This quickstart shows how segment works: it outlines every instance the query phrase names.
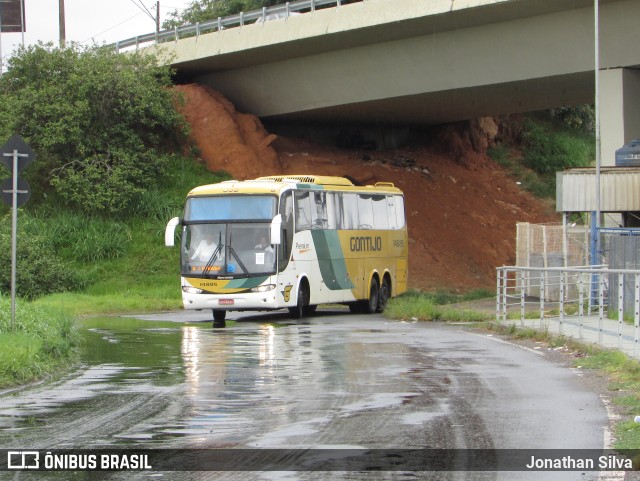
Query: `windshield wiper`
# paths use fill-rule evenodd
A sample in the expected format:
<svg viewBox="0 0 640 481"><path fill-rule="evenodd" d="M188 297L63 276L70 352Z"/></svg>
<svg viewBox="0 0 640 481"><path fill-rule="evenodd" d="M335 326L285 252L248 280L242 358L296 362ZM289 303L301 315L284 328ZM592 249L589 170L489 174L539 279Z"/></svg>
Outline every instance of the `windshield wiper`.
<svg viewBox="0 0 640 481"><path fill-rule="evenodd" d="M219 234L219 241L217 246L213 253L207 262L203 270L202 275L203 278L210 274L210 270L220 254L222 250L223 246L221 239L221 231Z"/></svg>

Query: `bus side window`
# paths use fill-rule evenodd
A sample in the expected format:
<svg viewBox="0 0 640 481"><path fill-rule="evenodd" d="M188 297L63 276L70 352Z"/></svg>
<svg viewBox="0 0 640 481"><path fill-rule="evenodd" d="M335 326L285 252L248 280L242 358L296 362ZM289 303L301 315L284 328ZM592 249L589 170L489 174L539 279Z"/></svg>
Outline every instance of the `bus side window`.
<svg viewBox="0 0 640 481"><path fill-rule="evenodd" d="M395 202L397 229L401 229L405 227L406 219L405 220L404 198L401 196L394 196Z"/></svg>
<svg viewBox="0 0 640 481"><path fill-rule="evenodd" d="M341 218L342 222L339 228L347 230L357 229L359 224L358 219L358 209L357 196L356 194L344 193L342 196L342 214Z"/></svg>
<svg viewBox="0 0 640 481"><path fill-rule="evenodd" d="M374 228L379 229L387 230L389 226L387 215L387 204L385 195L372 195L373 216Z"/></svg>
<svg viewBox="0 0 640 481"><path fill-rule="evenodd" d="M371 196L367 194L359 194L357 203L358 209L358 229L373 229L374 227L373 204Z"/></svg>
<svg viewBox="0 0 640 481"><path fill-rule="evenodd" d="M313 203L311 207L312 209L312 229L323 229L328 227L327 204L327 199L326 192L313 192Z"/></svg>
<svg viewBox="0 0 640 481"><path fill-rule="evenodd" d="M396 196L390 194L387 198L387 215L389 223L389 229L396 230L400 228L397 221L396 212L396 201L395 203Z"/></svg>
<svg viewBox="0 0 640 481"><path fill-rule="evenodd" d="M280 201L279 213L282 217L282 221L281 228L282 228L281 243L279 247L278 270L281 272L287 267L291 254L294 232L293 198L292 192L290 191L283 194Z"/></svg>
<svg viewBox="0 0 640 481"><path fill-rule="evenodd" d="M339 192L329 193L330 197L328 203L329 227L331 229L342 229L343 224L343 220L342 193Z"/></svg>
<svg viewBox="0 0 640 481"><path fill-rule="evenodd" d="M296 213L296 232L311 229L312 214L309 191L295 191Z"/></svg>
<svg viewBox="0 0 640 481"><path fill-rule="evenodd" d="M337 228L336 209L336 201L337 197L335 193L326 193L326 223L325 228L333 230Z"/></svg>

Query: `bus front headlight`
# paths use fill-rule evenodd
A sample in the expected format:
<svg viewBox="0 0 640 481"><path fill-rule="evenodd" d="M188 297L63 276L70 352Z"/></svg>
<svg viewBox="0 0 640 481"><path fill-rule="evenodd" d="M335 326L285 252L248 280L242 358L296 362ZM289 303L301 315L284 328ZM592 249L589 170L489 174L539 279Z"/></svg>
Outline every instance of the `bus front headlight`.
<svg viewBox="0 0 640 481"><path fill-rule="evenodd" d="M200 294L204 292L202 289L197 288L190 286L182 286L182 290L184 293L193 294Z"/></svg>
<svg viewBox="0 0 640 481"><path fill-rule="evenodd" d="M272 290L276 288L276 285L272 284L268 284L270 285L264 285L260 286L250 289L251 292L259 293L260 292L267 292Z"/></svg>

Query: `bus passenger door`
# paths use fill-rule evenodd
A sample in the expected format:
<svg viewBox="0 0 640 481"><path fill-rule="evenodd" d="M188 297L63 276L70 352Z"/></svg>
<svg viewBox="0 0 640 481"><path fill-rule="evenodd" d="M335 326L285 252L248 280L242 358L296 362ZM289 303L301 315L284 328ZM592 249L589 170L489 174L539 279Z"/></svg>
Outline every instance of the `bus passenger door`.
<svg viewBox="0 0 640 481"><path fill-rule="evenodd" d="M281 242L278 248L279 255L278 258L278 271L283 272L288 265L291 255L294 232L293 198L292 191L288 191L281 196L279 209L279 213L282 217L281 230Z"/></svg>

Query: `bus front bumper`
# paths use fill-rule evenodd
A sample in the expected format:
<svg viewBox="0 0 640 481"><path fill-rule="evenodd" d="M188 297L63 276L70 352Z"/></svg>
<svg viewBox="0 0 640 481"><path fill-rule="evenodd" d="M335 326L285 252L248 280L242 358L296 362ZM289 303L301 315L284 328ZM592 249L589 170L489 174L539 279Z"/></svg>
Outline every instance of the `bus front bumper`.
<svg viewBox="0 0 640 481"><path fill-rule="evenodd" d="M199 293L183 292L182 296L184 308L190 310L195 310L206 309L238 311L247 310L263 310L278 309L284 307L282 303L278 304L277 295L278 291L275 289L265 292L234 294L221 294Z"/></svg>

